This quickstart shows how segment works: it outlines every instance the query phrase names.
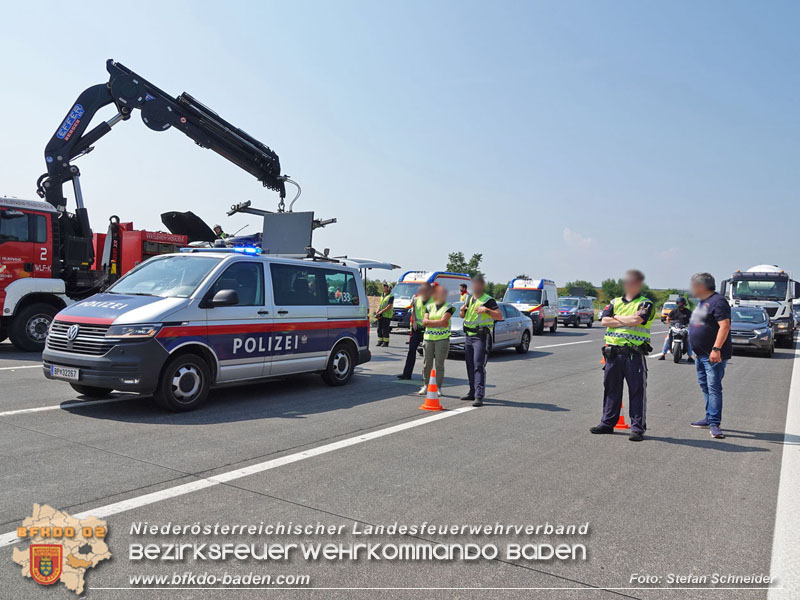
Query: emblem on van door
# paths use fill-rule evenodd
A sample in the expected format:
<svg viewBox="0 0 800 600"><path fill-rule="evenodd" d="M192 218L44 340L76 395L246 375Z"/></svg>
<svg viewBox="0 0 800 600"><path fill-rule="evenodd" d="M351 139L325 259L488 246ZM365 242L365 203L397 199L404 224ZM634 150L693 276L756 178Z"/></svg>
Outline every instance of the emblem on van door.
<svg viewBox="0 0 800 600"><path fill-rule="evenodd" d="M67 329L66 336L67 340L71 342L75 340L79 333L80 329L79 325L73 324Z"/></svg>

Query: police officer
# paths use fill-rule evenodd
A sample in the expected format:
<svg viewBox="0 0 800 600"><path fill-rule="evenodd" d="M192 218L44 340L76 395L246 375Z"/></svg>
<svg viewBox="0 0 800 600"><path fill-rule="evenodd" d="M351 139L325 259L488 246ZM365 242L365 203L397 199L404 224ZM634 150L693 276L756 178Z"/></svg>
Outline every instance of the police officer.
<svg viewBox="0 0 800 600"><path fill-rule="evenodd" d="M460 301L465 303L468 297L467 288L467 284L463 283L461 284L460 285Z"/></svg>
<svg viewBox="0 0 800 600"><path fill-rule="evenodd" d="M423 323L427 306L432 302L432 288L430 284L426 283L422 283L417 294L412 301L411 312L411 332L409 342L409 346L404 369L402 374L396 377L401 380L410 380L414 369L418 347L423 341L425 326Z"/></svg>
<svg viewBox="0 0 800 600"><path fill-rule="evenodd" d="M377 346L388 347L390 338L390 323L394 299L390 292L390 288L388 283L383 283L383 293L379 301L379 306L375 313L377 321L377 331L378 341Z"/></svg>
<svg viewBox="0 0 800 600"><path fill-rule="evenodd" d="M423 385L417 394L425 395L432 370L435 366L437 386L440 393L442 388L445 369L445 361L449 352L451 329L450 321L455 309L447 300L448 292L446 288L440 285L435 285L433 293L433 301L427 305L424 320L425 329L424 334L424 356Z"/></svg>
<svg viewBox="0 0 800 600"><path fill-rule="evenodd" d="M602 313L602 325L607 327L603 352L605 358L603 415L600 424L589 429L594 434L612 434L620 415L623 392L623 382L627 381L629 393L629 411L631 422L630 441L642 441L646 428L646 400L647 356L652 349L650 345L650 329L655 316L653 303L641 293L645 275L640 271L632 269L626 272L623 282L624 296L612 300Z"/></svg>
<svg viewBox="0 0 800 600"><path fill-rule="evenodd" d="M460 317L464 319L464 330L466 335L465 348L465 355L467 372L469 383L469 393L460 399L464 401L473 401L473 406L482 407L485 390L485 369L487 358L488 342L495 320L502 320L502 314L496 301L490 295L485 292L485 281L482 276L478 275L472 278L472 295L468 297L465 303L460 310Z"/></svg>

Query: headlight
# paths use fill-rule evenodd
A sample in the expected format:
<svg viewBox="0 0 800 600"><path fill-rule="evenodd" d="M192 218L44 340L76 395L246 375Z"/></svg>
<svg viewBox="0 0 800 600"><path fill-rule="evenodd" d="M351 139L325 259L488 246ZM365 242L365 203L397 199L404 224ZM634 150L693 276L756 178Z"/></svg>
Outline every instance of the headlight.
<svg viewBox="0 0 800 600"><path fill-rule="evenodd" d="M160 330L162 325L159 324L155 325L112 325L106 333L106 337L113 338L153 338Z"/></svg>
<svg viewBox="0 0 800 600"><path fill-rule="evenodd" d="M778 329L788 329L789 327L789 323L787 322L777 322L776 325Z"/></svg>

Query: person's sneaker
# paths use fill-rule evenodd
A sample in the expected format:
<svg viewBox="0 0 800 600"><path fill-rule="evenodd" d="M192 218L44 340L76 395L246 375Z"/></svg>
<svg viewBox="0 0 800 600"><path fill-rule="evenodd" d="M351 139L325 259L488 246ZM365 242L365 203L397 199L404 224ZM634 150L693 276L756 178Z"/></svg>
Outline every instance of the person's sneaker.
<svg viewBox="0 0 800 600"><path fill-rule="evenodd" d="M476 398L472 404L473 407L479 407L483 406L483 402L481 398Z"/></svg>
<svg viewBox="0 0 800 600"><path fill-rule="evenodd" d="M590 432L593 434L612 434L615 430L611 427L603 425L598 425L590 428Z"/></svg>
<svg viewBox="0 0 800 600"><path fill-rule="evenodd" d="M704 419L690 423L691 427L700 428L704 428L709 427L709 423L706 418L702 418Z"/></svg>
<svg viewBox="0 0 800 600"><path fill-rule="evenodd" d="M396 378L399 380L411 380L412 378L411 376L407 376L403 374L401 374L396 376Z"/></svg>
<svg viewBox="0 0 800 600"><path fill-rule="evenodd" d="M687 360L689 364L693 364L695 362L693 357L689 356L688 358L687 356Z"/></svg>
<svg viewBox="0 0 800 600"><path fill-rule="evenodd" d="M643 433L638 432L634 432L629 435L629 440L634 442L638 442L643 441L644 438Z"/></svg>
<svg viewBox="0 0 800 600"><path fill-rule="evenodd" d="M428 386L424 385L418 390L417 395L423 396L421 395L426 395L427 391L427 387Z"/></svg>
<svg viewBox="0 0 800 600"><path fill-rule="evenodd" d="M472 395L468 394L466 395L461 397L460 400L463 401L474 401L475 399L476 398Z"/></svg>
<svg viewBox="0 0 800 600"><path fill-rule="evenodd" d="M665 360L665 354L661 354L661 356L657 359L661 361Z"/></svg>
<svg viewBox="0 0 800 600"><path fill-rule="evenodd" d="M710 435L714 438L719 439L723 439L726 437L719 426L719 425L712 424L710 427Z"/></svg>

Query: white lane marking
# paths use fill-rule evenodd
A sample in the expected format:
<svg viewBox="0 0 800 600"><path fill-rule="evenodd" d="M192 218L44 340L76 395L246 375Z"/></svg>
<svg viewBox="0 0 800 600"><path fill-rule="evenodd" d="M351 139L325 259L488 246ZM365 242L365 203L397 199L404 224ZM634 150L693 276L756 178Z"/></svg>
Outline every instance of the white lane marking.
<svg viewBox="0 0 800 600"><path fill-rule="evenodd" d="M781 469L775 520L771 567L770 572L782 589L771 589L768 593L768 600L791 599L800 596L800 532L800 468L800 360L800 351L795 347L785 428Z"/></svg>
<svg viewBox="0 0 800 600"><path fill-rule="evenodd" d="M76 519L84 519L90 516L102 518L221 484L332 452L440 420L475 410L474 407L470 406L441 412L404 423L342 440L275 459L230 471L206 478L92 509L73 515ZM0 548L18 542L16 531L0 534Z"/></svg>
<svg viewBox="0 0 800 600"><path fill-rule="evenodd" d="M23 365L12 367L0 367L0 371L23 369L38 368L42 368L42 364L37 364L35 365Z"/></svg>
<svg viewBox="0 0 800 600"><path fill-rule="evenodd" d="M132 396L86 401L78 401L40 407L13 410L0 412L0 417L20 414L33 413L54 410L88 406L100 404L106 404L131 400L140 396L135 395L130 395Z"/></svg>
<svg viewBox="0 0 800 600"><path fill-rule="evenodd" d="M598 340L586 340L584 341L569 342L567 343L555 344L540 346L535 346L530 349L549 348L570 345L590 343L596 342Z"/></svg>

